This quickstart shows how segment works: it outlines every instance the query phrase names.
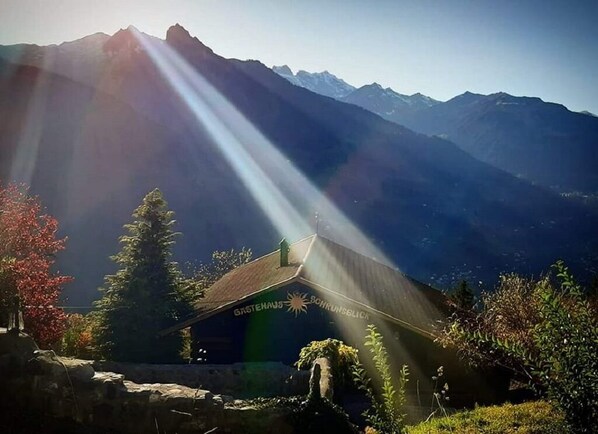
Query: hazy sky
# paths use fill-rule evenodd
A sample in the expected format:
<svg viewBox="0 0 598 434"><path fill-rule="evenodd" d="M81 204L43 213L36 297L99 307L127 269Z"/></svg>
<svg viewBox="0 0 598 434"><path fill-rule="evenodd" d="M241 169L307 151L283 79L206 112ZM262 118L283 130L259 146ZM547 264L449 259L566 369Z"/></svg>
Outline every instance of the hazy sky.
<svg viewBox="0 0 598 434"><path fill-rule="evenodd" d="M538 96L546 100L564 104L573 110L588 110L598 113L598 1L553 0L437 0L389 1L313 0L169 0L0 0L0 45L27 42L41 44L59 43L99 31L111 34L131 23L144 32L163 38L169 26L178 22L220 55L242 59L257 59L269 66L287 64L294 70L330 71L357 87L374 81L403 93L421 92L438 99L446 100L467 90L480 93L503 91L516 95Z"/></svg>

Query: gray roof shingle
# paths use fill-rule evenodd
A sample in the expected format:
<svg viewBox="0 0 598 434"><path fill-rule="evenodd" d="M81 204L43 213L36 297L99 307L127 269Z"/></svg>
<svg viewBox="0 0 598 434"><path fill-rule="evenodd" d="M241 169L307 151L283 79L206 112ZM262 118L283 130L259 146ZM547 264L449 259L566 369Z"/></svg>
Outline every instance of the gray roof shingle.
<svg viewBox="0 0 598 434"><path fill-rule="evenodd" d="M446 298L442 293L405 275L399 271L332 241L317 235L312 235L290 245L289 266L280 267L279 249L230 271L207 290L204 297L195 306L198 316L164 332L186 327L218 311L225 309L266 290L281 286L288 282L297 280L318 289L326 290L327 293L341 297L427 335L433 335L436 323L446 318Z"/></svg>

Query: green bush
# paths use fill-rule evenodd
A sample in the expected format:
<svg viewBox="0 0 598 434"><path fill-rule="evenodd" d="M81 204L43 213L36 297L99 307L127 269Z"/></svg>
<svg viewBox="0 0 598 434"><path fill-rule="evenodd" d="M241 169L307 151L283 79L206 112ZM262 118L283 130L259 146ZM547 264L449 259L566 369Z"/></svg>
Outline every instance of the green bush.
<svg viewBox="0 0 598 434"><path fill-rule="evenodd" d="M442 345L456 347L464 359L473 365L495 364L511 369L520 380L527 381L531 379L528 367L521 364L519 359L514 359L510 353L498 351L492 343L480 338L486 336L491 337L490 341L503 341L512 343L531 353L538 353L533 336L533 330L540 321L540 306L539 299L536 295L537 281L513 274L500 275L500 285L492 292L486 292L481 295L480 306L481 310L477 312L470 310L460 310L455 313L440 338Z"/></svg>
<svg viewBox="0 0 598 434"><path fill-rule="evenodd" d="M411 434L452 434L456 433L465 434L561 434L567 433L563 414L546 401L535 401L516 405L506 404L500 406L480 407L473 410L456 413L450 416L433 419L407 428L406 433Z"/></svg>
<svg viewBox="0 0 598 434"><path fill-rule="evenodd" d="M590 304L583 290L574 280L563 262L559 261L553 266L556 271L557 282L552 284L549 278L544 278L532 284L530 280L520 280L524 284L501 286L495 295L488 296L483 312L473 318L456 318L446 331L445 341L453 344L466 353L509 368L516 373L526 376L533 387L540 395L546 396L563 412L566 422L574 433L598 433L598 356L598 321L596 311ZM508 310L496 300L515 301ZM528 297L518 297L525 293ZM515 321L520 315L521 321Z"/></svg>
<svg viewBox="0 0 598 434"><path fill-rule="evenodd" d="M598 433L598 321L581 288L575 281L563 263L559 261L555 266L560 283L560 288L556 289L547 284L541 285L538 290L541 301L541 321L534 332L539 351L534 374L540 379L547 390L549 398L556 402L563 411L568 424L577 433Z"/></svg>
<svg viewBox="0 0 598 434"><path fill-rule="evenodd" d="M66 327L65 331L59 344L56 349L60 355L65 356L86 359L92 359L94 354L93 341L93 323L90 315L86 316L77 313L67 315Z"/></svg>
<svg viewBox="0 0 598 434"><path fill-rule="evenodd" d="M378 377L375 384L380 386L381 390L377 391L366 371L362 366L358 365L354 368L354 379L359 388L364 392L371 402L371 408L364 413L368 423L376 432L386 434L400 434L404 432L404 415L403 410L405 403L405 387L408 380L408 370L406 365L402 366L396 387L392 373L386 348L383 343L383 338L374 325L368 325L365 344L369 349Z"/></svg>
<svg viewBox="0 0 598 434"><path fill-rule="evenodd" d="M328 358L330 362L333 376L338 382L338 386L343 387L351 383L353 367L359 364L358 355L358 350L343 343L342 341L334 339L327 339L320 341L313 341L300 350L299 359L294 365L299 369L310 369L316 359L323 357Z"/></svg>

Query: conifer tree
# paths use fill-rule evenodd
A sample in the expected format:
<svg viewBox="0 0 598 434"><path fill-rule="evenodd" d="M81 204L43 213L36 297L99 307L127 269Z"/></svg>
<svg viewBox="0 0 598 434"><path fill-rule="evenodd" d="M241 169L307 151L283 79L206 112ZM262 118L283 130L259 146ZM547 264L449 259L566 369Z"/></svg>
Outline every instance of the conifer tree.
<svg viewBox="0 0 598 434"><path fill-rule="evenodd" d="M171 250L177 233L173 232L173 212L167 209L167 204L159 190L155 189L146 195L142 203L133 213L133 222L124 226L128 233L120 238L122 250L112 258L120 267L116 274L106 276L102 299L96 303L99 309L96 342L103 356L114 360L136 362L165 363L179 360L179 353L182 348L182 336L177 333L159 337L159 332L174 324L190 312L190 307L183 295L182 287L186 285L176 263L171 262Z"/></svg>
<svg viewBox="0 0 598 434"><path fill-rule="evenodd" d="M474 307L475 303L475 297L473 292L466 280L461 280L458 286L450 292L449 297L458 309L470 310Z"/></svg>

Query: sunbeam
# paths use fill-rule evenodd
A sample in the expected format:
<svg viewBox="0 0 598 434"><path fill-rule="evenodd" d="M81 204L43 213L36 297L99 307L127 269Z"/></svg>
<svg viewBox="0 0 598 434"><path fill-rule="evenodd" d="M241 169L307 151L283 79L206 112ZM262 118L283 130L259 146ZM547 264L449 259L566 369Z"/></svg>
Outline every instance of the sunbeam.
<svg viewBox="0 0 598 434"><path fill-rule="evenodd" d="M281 236L297 240L311 232L310 225L305 217L306 212L315 208L333 224L332 236L342 244L374 257L379 261L391 265L391 261L323 194L242 114L227 99L175 50L166 43L157 43L139 32L133 31L136 37L164 78L192 112L198 122L208 132L222 154ZM330 264L331 273L322 274L321 267L307 268L306 272L309 280L324 282L333 279L346 289L348 294L358 294L356 302L371 305L360 289L360 283L355 281L331 251L324 247L318 251L316 260ZM343 318L336 322L340 334L348 342L362 342L364 335L363 325ZM381 332L389 338L395 335L385 320L380 322ZM418 301L425 312L437 310L422 296ZM323 298L328 299L334 296L323 291ZM411 362L409 354L403 350L404 358Z"/></svg>
<svg viewBox="0 0 598 434"><path fill-rule="evenodd" d="M181 56L165 44L157 44L135 30L136 36L163 75L210 135L228 162L280 233L296 239L308 233L309 228L294 207L276 186L272 180L257 163L233 130L223 122L222 110L232 114L236 111L208 82L189 66ZM237 112L237 118L242 116Z"/></svg>
<svg viewBox="0 0 598 434"><path fill-rule="evenodd" d="M49 79L48 74L44 72L40 72L36 78L34 86L30 93L25 121L21 128L14 157L12 158L9 179L13 181L20 182L30 185L33 178L37 162L40 143L43 137L45 123L44 121L48 108L48 91ZM51 55L43 58L43 65L52 63Z"/></svg>

